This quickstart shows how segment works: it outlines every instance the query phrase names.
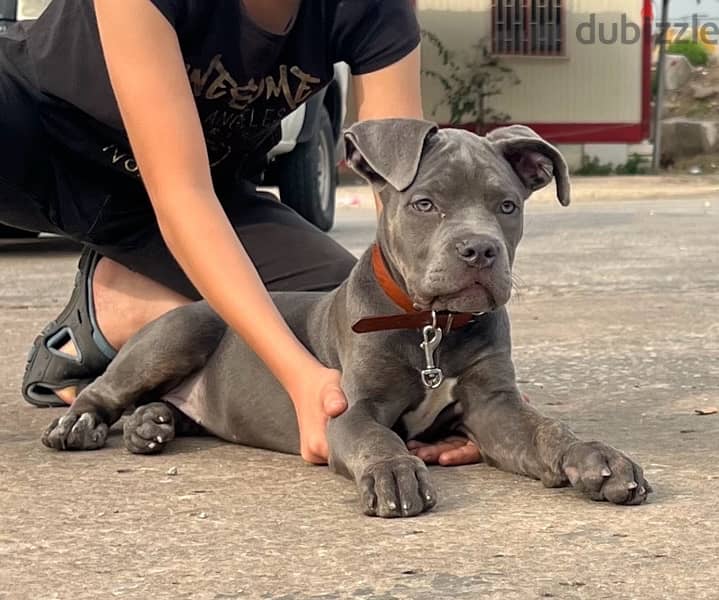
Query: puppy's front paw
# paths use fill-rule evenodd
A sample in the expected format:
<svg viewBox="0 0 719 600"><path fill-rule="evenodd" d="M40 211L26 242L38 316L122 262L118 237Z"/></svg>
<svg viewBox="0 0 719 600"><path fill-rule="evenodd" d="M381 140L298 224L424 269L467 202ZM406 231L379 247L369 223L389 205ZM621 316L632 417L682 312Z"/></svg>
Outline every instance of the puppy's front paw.
<svg viewBox="0 0 719 600"><path fill-rule="evenodd" d="M562 466L565 474L574 487L588 494L591 499L598 501L607 501L617 504L637 505L643 503L653 490L644 477L642 468L623 453L601 442L578 442L570 447L563 459Z"/></svg>
<svg viewBox="0 0 719 600"><path fill-rule="evenodd" d="M65 415L54 420L42 435L41 441L45 446L58 450L93 450L103 447L107 438L109 428L95 412L76 412L71 409Z"/></svg>
<svg viewBox="0 0 719 600"><path fill-rule="evenodd" d="M436 493L430 479L428 470L423 461L412 455L397 457L372 464L364 472L358 483L362 508L364 513L370 516L377 516L386 518L415 516L432 508L437 503Z"/></svg>

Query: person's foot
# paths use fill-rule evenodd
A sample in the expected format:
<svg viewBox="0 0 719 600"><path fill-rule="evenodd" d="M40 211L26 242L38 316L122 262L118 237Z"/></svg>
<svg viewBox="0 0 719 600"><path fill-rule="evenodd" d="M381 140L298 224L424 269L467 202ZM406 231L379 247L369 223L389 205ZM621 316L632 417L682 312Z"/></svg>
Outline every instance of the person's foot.
<svg viewBox="0 0 719 600"><path fill-rule="evenodd" d="M91 283L100 256L86 248L80 258L74 286L68 303L58 316L46 326L35 339L28 355L22 386L22 394L29 403L41 407L60 406L73 400L77 387L87 384L105 369L115 352L100 331L95 317Z"/></svg>
<svg viewBox="0 0 719 600"><path fill-rule="evenodd" d="M108 272L112 269L110 261L101 257L96 265L90 281L88 283L92 291L93 307L100 331L112 348L116 351L120 346L110 337L107 325L111 325L112 321L105 318L109 311L108 298L112 295L112 291L107 288L106 284L109 280L110 276ZM68 405L73 403L78 393L76 385L54 391L56 396ZM71 339L59 351L76 358L78 351L75 344ZM106 327L102 327L101 321Z"/></svg>
<svg viewBox="0 0 719 600"><path fill-rule="evenodd" d="M113 350L118 351L132 335L150 321L164 313L188 302L187 299L137 273L131 271L113 260L103 257L96 263L90 282L94 314L98 330ZM67 404L71 405L78 393L76 385L54 391L57 397ZM61 352L77 357L77 348L71 340L61 348ZM143 297L148 299L147 303L142 302ZM138 294L138 290L142 290L142 294Z"/></svg>
<svg viewBox="0 0 719 600"><path fill-rule="evenodd" d="M78 394L77 386L71 386L66 388L55 391L55 395L63 402L68 405L72 405Z"/></svg>
<svg viewBox="0 0 719 600"><path fill-rule="evenodd" d="M411 453L419 458L428 464L438 464L444 466L456 466L472 464L482 462L482 458L480 450L473 442L466 438L457 436L453 436L432 444L411 440L407 442L407 447Z"/></svg>
<svg viewBox="0 0 719 600"><path fill-rule="evenodd" d="M483 461L480 448L468 438L460 436L451 436L443 440L431 444L413 440L407 441L407 447L413 455L418 457L428 464L438 464L444 466L458 466L478 463ZM523 392L521 397L525 402L530 403L529 397Z"/></svg>

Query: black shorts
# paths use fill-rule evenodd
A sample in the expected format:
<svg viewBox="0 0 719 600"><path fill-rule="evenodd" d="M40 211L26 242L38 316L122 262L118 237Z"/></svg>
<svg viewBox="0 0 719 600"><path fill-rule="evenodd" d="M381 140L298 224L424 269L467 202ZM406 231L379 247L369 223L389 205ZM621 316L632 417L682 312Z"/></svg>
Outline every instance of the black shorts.
<svg viewBox="0 0 719 600"><path fill-rule="evenodd" d="M94 165L83 165L81 159L60 153L47 138L35 98L9 69L3 67L0 55L0 223L31 231L54 233L81 242L108 257L192 299L198 299L199 295L169 252L162 238L148 198L135 179L120 182L117 175L100 173ZM347 276L355 261L353 256L333 240L269 194L260 192L249 182L240 182L217 191L226 213L268 289L305 291L330 289L340 284Z"/></svg>

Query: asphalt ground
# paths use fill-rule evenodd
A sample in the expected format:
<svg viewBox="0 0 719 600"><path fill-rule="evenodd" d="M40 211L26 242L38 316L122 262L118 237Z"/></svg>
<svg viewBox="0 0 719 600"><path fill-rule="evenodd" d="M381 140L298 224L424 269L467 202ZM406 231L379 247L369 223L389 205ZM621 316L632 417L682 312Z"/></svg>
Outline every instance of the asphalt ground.
<svg viewBox="0 0 719 600"><path fill-rule="evenodd" d="M709 190L687 197L648 196L605 199L600 186L595 193L565 210L542 198L530 205L515 271L522 283L511 305L516 361L522 387L542 411L565 420L583 437L603 440L625 450L641 463L656 491L644 507L620 507L590 502L569 489L549 491L536 482L479 465L456 468L431 468L441 499L435 511L414 519L385 521L360 515L354 485L323 468L304 465L299 458L231 445L209 438L181 438L163 456L143 457L127 454L116 432L105 449L88 453L56 453L39 444L40 433L61 410L26 406L18 392L27 348L38 330L61 310L71 288L77 248L55 239L0 243L0 411L0 599L171 598L205 599L254 598L293 600L326 599L529 599L534 598L717 599L719 574L719 414L699 415L694 411L719 406L719 198ZM362 251L373 239L374 219L366 191L342 190L335 237L356 253Z"/></svg>

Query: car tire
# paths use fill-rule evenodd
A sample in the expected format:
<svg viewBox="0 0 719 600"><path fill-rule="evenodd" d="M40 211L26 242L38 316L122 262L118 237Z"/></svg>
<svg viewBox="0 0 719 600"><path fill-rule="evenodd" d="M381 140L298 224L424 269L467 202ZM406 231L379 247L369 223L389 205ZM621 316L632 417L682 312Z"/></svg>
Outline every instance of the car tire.
<svg viewBox="0 0 719 600"><path fill-rule="evenodd" d="M303 217L323 231L329 231L334 224L335 204L335 197L338 177L334 133L330 117L325 107L321 107L318 128L311 139L297 145L293 151L277 158L277 178L281 201L295 210Z"/></svg>
<svg viewBox="0 0 719 600"><path fill-rule="evenodd" d="M0 239L13 239L30 238L34 238L39 235L36 233L23 230L0 224Z"/></svg>

